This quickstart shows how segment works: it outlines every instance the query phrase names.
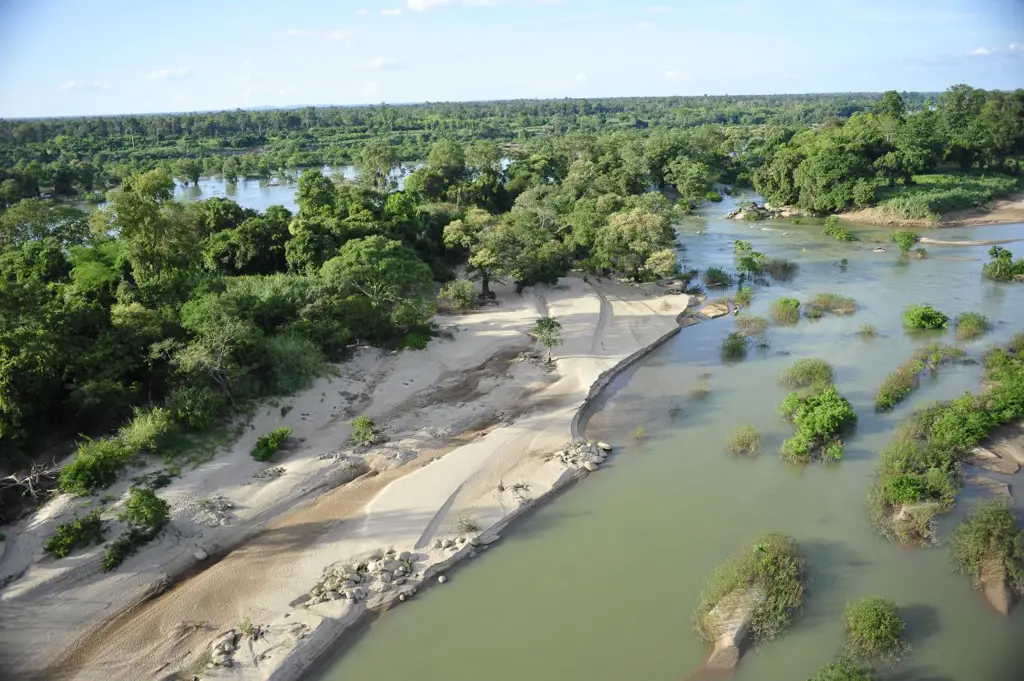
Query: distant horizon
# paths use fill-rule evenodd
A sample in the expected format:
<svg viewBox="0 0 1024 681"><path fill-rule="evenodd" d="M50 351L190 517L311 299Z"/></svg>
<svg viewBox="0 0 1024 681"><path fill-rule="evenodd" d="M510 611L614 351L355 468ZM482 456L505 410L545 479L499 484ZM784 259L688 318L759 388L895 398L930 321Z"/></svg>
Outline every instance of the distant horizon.
<svg viewBox="0 0 1024 681"><path fill-rule="evenodd" d="M650 0L640 3L605 0L304 0L286 4L269 0L213 3L185 0L164 7L122 0L85 3L66 0L0 3L0 116L7 120L302 107L305 102L333 102L329 106L374 106L380 102L411 103L725 95L742 92L799 93L939 92L961 82L989 91L1024 88L1024 1L1012 0L866 0L853 5L839 0L731 0L698 4L688 0Z"/></svg>

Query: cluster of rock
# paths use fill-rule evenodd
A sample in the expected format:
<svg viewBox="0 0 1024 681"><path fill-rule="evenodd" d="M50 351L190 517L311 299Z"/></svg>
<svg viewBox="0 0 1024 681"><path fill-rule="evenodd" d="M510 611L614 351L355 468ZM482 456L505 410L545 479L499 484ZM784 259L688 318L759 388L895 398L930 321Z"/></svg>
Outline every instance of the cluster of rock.
<svg viewBox="0 0 1024 681"><path fill-rule="evenodd" d="M228 499L221 495L199 501L199 513L197 514L196 521L209 527L229 525L233 514L234 504Z"/></svg>
<svg viewBox="0 0 1024 681"><path fill-rule="evenodd" d="M788 206L776 207L767 202L760 206L755 202L751 202L733 210L726 216L730 219L743 220L758 220L776 218L786 218L804 215L800 211Z"/></svg>
<svg viewBox="0 0 1024 681"><path fill-rule="evenodd" d="M713 670L725 670L735 668L740 658L741 652L740 648L749 633L755 611L767 598L763 589L756 585L743 590L737 590L730 593L723 598L704 616L706 629L714 633L714 648L706 664L706 668Z"/></svg>
<svg viewBox="0 0 1024 681"><path fill-rule="evenodd" d="M373 595L386 593L407 584L418 584L424 575L417 569L416 562L424 557L405 551L398 553L393 548L386 551L378 550L365 560L350 564L342 565L327 572L322 580L311 589L307 606L329 601L347 599L354 603L364 600ZM406 595L414 595L417 589L413 587L400 594L400 600L405 600Z"/></svg>
<svg viewBox="0 0 1024 681"><path fill-rule="evenodd" d="M554 457L558 459L569 468L577 469L581 468L591 472L596 471L600 465L605 462L612 449L610 444L603 442L580 442L568 445L566 449L555 452Z"/></svg>
<svg viewBox="0 0 1024 681"><path fill-rule="evenodd" d="M254 473L252 477L258 479L272 479L280 477L284 475L286 471L285 467L278 466L273 467L268 467Z"/></svg>
<svg viewBox="0 0 1024 681"><path fill-rule="evenodd" d="M219 635L213 642L210 649L210 655L211 661L205 666L209 669L216 667L224 667L229 668L233 666L233 656L238 647L240 639L240 635L234 628Z"/></svg>

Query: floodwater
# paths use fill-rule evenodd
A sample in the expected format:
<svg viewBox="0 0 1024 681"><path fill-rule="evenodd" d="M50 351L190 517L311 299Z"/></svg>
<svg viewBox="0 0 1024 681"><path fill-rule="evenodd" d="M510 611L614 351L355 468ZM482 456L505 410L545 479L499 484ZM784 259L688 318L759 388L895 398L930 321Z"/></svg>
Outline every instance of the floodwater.
<svg viewBox="0 0 1024 681"><path fill-rule="evenodd" d="M888 681L1010 681L1024 677L1024 605L1007 618L995 612L965 578L951 572L948 546L907 549L876 537L865 516L865 500L878 452L888 443L895 425L918 406L978 388L981 371L977 364L944 368L891 414L875 415L872 396L884 377L916 347L938 340L952 341L952 333L903 331L900 311L911 303L929 303L950 315L981 309L994 324L991 334L967 345L972 355L1024 328L1024 286L986 282L978 275L988 247L931 247L929 260L901 260L882 230L849 225L861 239L848 245L823 238L820 221L737 222L724 219L731 199L678 226L688 266L733 265L732 240L749 239L757 250L797 261L801 269L791 283L758 288L750 314L765 315L772 300L785 294L802 298L827 291L853 296L861 307L854 316L806 320L791 328L769 327L770 349L751 349L745 361L724 364L717 347L734 322L729 317L688 328L619 378L590 416L586 436L613 442L617 452L600 471L514 525L500 542L452 574L450 581L381 616L311 678L322 680L420 681L682 681L699 669L710 650L693 634L691 617L707 574L762 531L777 530L794 536L807 556L810 576L803 615L778 639L746 652L732 678L738 681L801 681L842 651L841 613L847 602L866 595L894 599L907 621L912 651L898 668L876 670L876 678ZM841 464L797 467L780 460L778 446L792 431L775 410L786 391L776 383L779 372L799 357L824 357L836 367L835 383L860 415ZM736 425L754 423L762 433L765 449L758 459L735 459L725 454L725 441ZM942 230L947 239L1024 237L1024 224ZM940 525L941 540L949 540L951 525L980 495L965 489L954 513ZM704 402L689 398L691 384L707 370L711 394ZM854 333L865 322L877 326L880 336L865 340ZM647 441L633 444L628 435L639 424L646 429ZM1024 242L1005 245L1021 257Z"/></svg>

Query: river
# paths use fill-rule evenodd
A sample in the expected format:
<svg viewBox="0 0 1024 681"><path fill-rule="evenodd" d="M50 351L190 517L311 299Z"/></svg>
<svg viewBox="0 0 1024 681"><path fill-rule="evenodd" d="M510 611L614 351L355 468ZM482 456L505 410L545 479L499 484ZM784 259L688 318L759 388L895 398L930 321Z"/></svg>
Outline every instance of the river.
<svg viewBox="0 0 1024 681"><path fill-rule="evenodd" d="M733 677L737 681L800 681L842 651L841 613L847 602L866 595L894 599L907 621L912 651L900 667L876 670L876 678L888 681L1006 681L1023 678L1024 605L1008 619L996 613L964 577L951 573L948 546L910 550L878 538L866 520L865 501L878 452L888 443L894 426L917 406L979 388L979 365L946 367L891 414L876 415L872 398L882 379L916 347L937 340L952 341L952 333L903 331L900 312L911 303L929 303L952 316L968 310L982 310L994 324L988 336L967 345L972 355L1024 328L1024 287L986 282L979 275L988 247L931 247L928 260L901 259L881 229L847 225L861 240L848 245L823 238L820 220L740 222L724 219L734 200L728 199L677 226L687 266L733 265L732 240L749 239L756 250L797 261L801 269L791 282L758 289L750 314L765 315L772 300L786 293L804 299L824 290L853 296L861 307L854 316L806 320L791 328L769 327L770 349L751 351L743 362L723 364L718 343L733 325L729 317L688 328L619 378L589 416L586 436L615 443L616 455L597 473L510 528L501 542L449 576L452 580L377 618L311 677L319 681L371 679L378 681L623 681L680 681L699 669L710 650L693 634L691 618L707 573L764 530L779 530L795 537L808 558L811 575L803 615L780 638L746 653ZM781 461L777 448L792 432L775 410L787 391L777 384L777 373L799 357L822 357L835 365L837 386L861 417L840 465L796 467ZM765 452L754 460L730 458L723 449L728 435L741 423L752 423L762 431ZM945 239L1024 237L1024 224L943 230ZM941 523L941 538L948 539L952 524L979 495L964 489L953 514ZM703 371L710 372L711 395L702 402L689 398L689 388ZM854 332L865 322L877 326L879 337L864 340ZM639 424L646 428L647 440L631 444L628 434ZM1024 243L1006 244L1020 258Z"/></svg>

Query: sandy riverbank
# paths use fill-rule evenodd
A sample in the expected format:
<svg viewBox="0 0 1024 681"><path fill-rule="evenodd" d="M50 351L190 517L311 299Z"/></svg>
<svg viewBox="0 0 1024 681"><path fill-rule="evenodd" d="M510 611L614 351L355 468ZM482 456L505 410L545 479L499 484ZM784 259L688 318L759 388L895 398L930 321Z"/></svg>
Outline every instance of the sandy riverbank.
<svg viewBox="0 0 1024 681"><path fill-rule="evenodd" d="M172 529L112 574L101 573L99 547L56 562L42 553L42 541L75 511L78 500L58 498L9 532L0 566L0 578L13 578L0 594L0 674L82 679L174 678L184 672L208 678L294 679L370 607L388 607L422 580L475 550L467 539L481 533L486 540L524 509L583 473L579 460L551 455L567 445L574 414L601 375L673 330L688 299L611 283L588 284L573 277L519 296L504 290L500 307L438 322L458 327L451 340L437 339L425 351L388 354L369 349L300 395L282 401L292 409L260 408L245 435L227 452L181 477L160 492L172 505ZM330 567L353 562L385 548L414 552L414 573L402 587L371 594L368 600L337 599L308 605L309 593ZM248 453L257 435L280 424L292 426L303 445L271 466L254 462ZM212 640L245 620L266 632L257 640L242 640L228 668L206 669ZM545 312L562 322L566 343L555 350L556 370L546 368L526 330ZM373 417L390 440L380 446L356 449L346 446L350 419L359 413ZM153 597L175 578L181 581L167 592ZM122 495L128 483L111 491Z"/></svg>
<svg viewBox="0 0 1024 681"><path fill-rule="evenodd" d="M838 214L839 218L850 221L885 226L923 228L935 228L965 226L980 226L1024 222L1024 194L1020 193L998 200L988 209L969 209L947 213L937 221L888 218L883 215L875 208L869 208Z"/></svg>

